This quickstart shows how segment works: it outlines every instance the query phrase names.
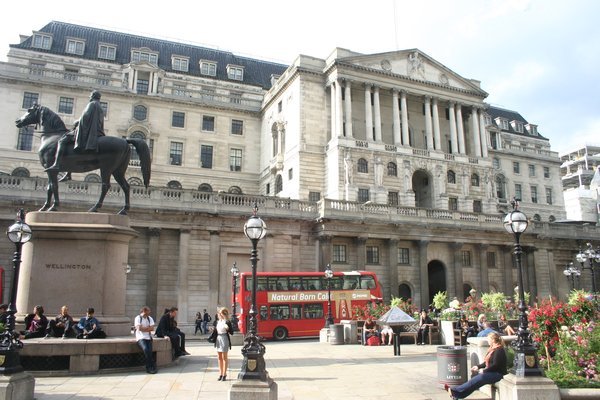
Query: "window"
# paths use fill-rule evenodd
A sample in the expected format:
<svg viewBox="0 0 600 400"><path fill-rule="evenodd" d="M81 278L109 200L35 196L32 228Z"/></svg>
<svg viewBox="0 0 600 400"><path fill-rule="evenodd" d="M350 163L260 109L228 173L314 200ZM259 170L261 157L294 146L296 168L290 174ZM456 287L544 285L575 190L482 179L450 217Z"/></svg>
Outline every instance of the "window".
<svg viewBox="0 0 600 400"><path fill-rule="evenodd" d="M487 266L491 268L497 267L496 266L496 253L494 252L487 252Z"/></svg>
<svg viewBox="0 0 600 400"><path fill-rule="evenodd" d="M387 172L388 176L397 176L397 165L393 162L389 162L387 165Z"/></svg>
<svg viewBox="0 0 600 400"><path fill-rule="evenodd" d="M513 172L516 174L520 174L520 166L519 162L513 162Z"/></svg>
<svg viewBox="0 0 600 400"><path fill-rule="evenodd" d="M18 135L17 150L30 151L32 150L33 136L34 129L33 126L26 126L19 129Z"/></svg>
<svg viewBox="0 0 600 400"><path fill-rule="evenodd" d="M346 255L346 245L338 245L334 244L333 247L332 258L332 262L337 263L345 263L347 262Z"/></svg>
<svg viewBox="0 0 600 400"><path fill-rule="evenodd" d="M458 210L458 199L455 197L449 197L448 202L448 209L452 211L454 211Z"/></svg>
<svg viewBox="0 0 600 400"><path fill-rule="evenodd" d="M450 170L448 170L447 174L447 178L448 184L455 184L456 182L456 175L454 171Z"/></svg>
<svg viewBox="0 0 600 400"><path fill-rule="evenodd" d="M205 116L207 115L203 116L202 126L202 130L205 131L213 132L215 129L215 117L213 116Z"/></svg>
<svg viewBox="0 0 600 400"><path fill-rule="evenodd" d="M379 248L376 246L366 246L366 263L369 264L379 264Z"/></svg>
<svg viewBox="0 0 600 400"><path fill-rule="evenodd" d="M550 171L549 167L543 167L543 170L544 178L550 178Z"/></svg>
<svg viewBox="0 0 600 400"><path fill-rule="evenodd" d="M58 111L59 113L68 114L73 114L74 103L74 99L73 98L65 97L60 97L59 100L59 104Z"/></svg>
<svg viewBox="0 0 600 400"><path fill-rule="evenodd" d="M465 267L469 267L472 265L471 262L471 252L467 250L462 250L461 253L462 266Z"/></svg>
<svg viewBox="0 0 600 400"><path fill-rule="evenodd" d="M324 317L323 308L323 304L322 303L318 303L316 304L305 304L303 305L304 309L304 315L306 319L323 319Z"/></svg>
<svg viewBox="0 0 600 400"><path fill-rule="evenodd" d="M280 193L283 189L282 177L281 175L277 175L275 181L275 194L276 194Z"/></svg>
<svg viewBox="0 0 600 400"><path fill-rule="evenodd" d="M368 173L368 163L364 158L360 158L357 163L357 171L360 173Z"/></svg>
<svg viewBox="0 0 600 400"><path fill-rule="evenodd" d="M265 190L267 195L271 194L270 193L270 183L267 183L266 186Z"/></svg>
<svg viewBox="0 0 600 400"><path fill-rule="evenodd" d="M480 200L474 200L473 203L473 212L477 213L481 213L482 211L482 201Z"/></svg>
<svg viewBox="0 0 600 400"><path fill-rule="evenodd" d="M398 192L393 191L389 191L391 192L388 192L388 205L390 206L394 206L394 207L398 206L399 202L398 196Z"/></svg>
<svg viewBox="0 0 600 400"><path fill-rule="evenodd" d="M398 262L399 264L403 264L405 265L410 264L410 249L408 248L399 248L398 251Z"/></svg>
<svg viewBox="0 0 600 400"><path fill-rule="evenodd" d="M108 119L108 102L100 101L99 103L101 108L102 108L104 115L105 120L107 117Z"/></svg>
<svg viewBox="0 0 600 400"><path fill-rule="evenodd" d="M136 93L139 94L148 94L149 86L149 80L147 79L142 79L138 77L138 78L136 82Z"/></svg>
<svg viewBox="0 0 600 400"><path fill-rule="evenodd" d="M532 203L537 203L538 201L537 188L536 186L532 186L530 187L531 195L531 199Z"/></svg>
<svg viewBox="0 0 600 400"><path fill-rule="evenodd" d="M228 65L227 68L227 74L229 79L237 80L242 81L243 79L243 73L244 69L240 66Z"/></svg>
<svg viewBox="0 0 600 400"><path fill-rule="evenodd" d="M201 145L200 159L201 165L202 168L206 168L211 169L213 165L213 146L209 145Z"/></svg>
<svg viewBox="0 0 600 400"><path fill-rule="evenodd" d="M475 173L474 172L471 176L471 185L476 187L480 186L480 182L479 175Z"/></svg>
<svg viewBox="0 0 600 400"><path fill-rule="evenodd" d="M103 44L99 44L98 51L98 58L110 60L115 60L116 58L116 47L111 45Z"/></svg>
<svg viewBox="0 0 600 400"><path fill-rule="evenodd" d="M529 164L528 169L529 167L529 176L531 177L535 177L536 173L535 169L535 165Z"/></svg>
<svg viewBox="0 0 600 400"><path fill-rule="evenodd" d="M293 178L293 168L289 168L291 169L288 169L288 180L292 180Z"/></svg>
<svg viewBox="0 0 600 400"><path fill-rule="evenodd" d="M230 103L235 104L241 104L242 97L242 93L238 92L232 92L234 91L230 92Z"/></svg>
<svg viewBox="0 0 600 400"><path fill-rule="evenodd" d="M198 190L198 191L203 192L213 192L213 189L211 185L207 183L203 183L199 185Z"/></svg>
<svg viewBox="0 0 600 400"><path fill-rule="evenodd" d="M175 180L172 180L167 183L167 188L172 189L182 190L182 186L180 182Z"/></svg>
<svg viewBox="0 0 600 400"><path fill-rule="evenodd" d="M77 74L78 76L79 71L78 69L70 68L65 68L64 78L65 80L76 81L78 78Z"/></svg>
<svg viewBox="0 0 600 400"><path fill-rule="evenodd" d="M282 101L279 101L278 104L278 112L281 113L282 111L283 106L282 105Z"/></svg>
<svg viewBox="0 0 600 400"><path fill-rule="evenodd" d="M84 41L80 40L71 39L67 39L65 52L67 53L79 55L83 55L84 51L85 45Z"/></svg>
<svg viewBox="0 0 600 400"><path fill-rule="evenodd" d="M365 189L359 188L358 191L358 202L363 203L369 201L369 189Z"/></svg>
<svg viewBox="0 0 600 400"><path fill-rule="evenodd" d="M170 147L170 165L182 165L183 143L181 142L171 142Z"/></svg>
<svg viewBox="0 0 600 400"><path fill-rule="evenodd" d="M522 195L522 185L520 184L515 184L515 197L517 200L521 200L523 198Z"/></svg>
<svg viewBox="0 0 600 400"><path fill-rule="evenodd" d="M243 133L243 122L244 121L240 120L233 119L231 122L231 134L238 135L242 135Z"/></svg>
<svg viewBox="0 0 600 400"><path fill-rule="evenodd" d="M131 55L131 62L147 62L151 64L156 66L158 62L158 54L156 53L152 53L148 51L134 50L132 50Z"/></svg>
<svg viewBox="0 0 600 400"><path fill-rule="evenodd" d="M508 121L504 119L500 119L500 126L502 130L507 130L509 129L509 125Z"/></svg>
<svg viewBox="0 0 600 400"><path fill-rule="evenodd" d="M51 48L52 40L52 36L38 33L35 33L33 37L32 47L48 50Z"/></svg>
<svg viewBox="0 0 600 400"><path fill-rule="evenodd" d="M181 112L174 111L172 114L172 127L184 128L185 126L185 113Z"/></svg>
<svg viewBox="0 0 600 400"><path fill-rule="evenodd" d="M131 150L130 165L133 165L140 166L140 160L139 155L136 150L134 146L130 145ZM146 140L146 138L143 132L139 131L134 131L134 132L130 134L130 138L135 138L139 139ZM141 182L140 185L142 185Z"/></svg>
<svg viewBox="0 0 600 400"><path fill-rule="evenodd" d="M496 132L490 132L490 140L492 149L498 150L498 133Z"/></svg>
<svg viewBox="0 0 600 400"><path fill-rule="evenodd" d="M216 76L216 73L217 65L215 62L201 61L200 62L200 66L201 74L204 75L212 76Z"/></svg>
<svg viewBox="0 0 600 400"><path fill-rule="evenodd" d="M181 57L173 56L172 59L172 69L176 71L188 72L189 68L189 60L190 59Z"/></svg>
<svg viewBox="0 0 600 400"><path fill-rule="evenodd" d="M96 75L98 75L97 80L98 85L104 86L108 86L110 82L111 74L109 73L100 72Z"/></svg>
<svg viewBox="0 0 600 400"><path fill-rule="evenodd" d="M38 103L39 99L39 93L25 92L23 97L22 108L24 109L28 109L32 107L33 105Z"/></svg>
<svg viewBox="0 0 600 400"><path fill-rule="evenodd" d="M551 188L547 188L545 189L546 197L546 203L550 205L554 204L553 203L552 194L552 190Z"/></svg>
<svg viewBox="0 0 600 400"><path fill-rule="evenodd" d="M147 109L145 106L141 105L135 105L134 108L133 116L135 120L139 121L143 121L147 119Z"/></svg>
<svg viewBox="0 0 600 400"><path fill-rule="evenodd" d="M321 197L321 193L319 192L310 191L309 194L308 198L310 202L316 202L320 201Z"/></svg>
<svg viewBox="0 0 600 400"><path fill-rule="evenodd" d="M230 154L229 159L230 171L241 171L242 169L242 149L237 149L233 148L231 149L230 150Z"/></svg>

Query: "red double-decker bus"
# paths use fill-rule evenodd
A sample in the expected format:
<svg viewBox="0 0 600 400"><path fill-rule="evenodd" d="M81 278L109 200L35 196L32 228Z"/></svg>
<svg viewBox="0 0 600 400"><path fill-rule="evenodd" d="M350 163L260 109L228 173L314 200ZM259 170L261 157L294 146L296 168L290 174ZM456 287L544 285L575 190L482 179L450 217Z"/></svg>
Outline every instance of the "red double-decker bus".
<svg viewBox="0 0 600 400"><path fill-rule="evenodd" d="M291 337L319 336L319 331L324 327L328 311L327 304L328 296L327 281L323 272L257 272L256 306L258 313L258 335L268 339L282 340ZM335 272L331 282L331 303L332 315L335 322L346 319L351 319L353 307L382 299L382 290L375 273L366 271L353 271L351 272ZM238 326L241 332L245 334L252 300L252 273L244 272L240 274L235 300L238 313Z"/></svg>

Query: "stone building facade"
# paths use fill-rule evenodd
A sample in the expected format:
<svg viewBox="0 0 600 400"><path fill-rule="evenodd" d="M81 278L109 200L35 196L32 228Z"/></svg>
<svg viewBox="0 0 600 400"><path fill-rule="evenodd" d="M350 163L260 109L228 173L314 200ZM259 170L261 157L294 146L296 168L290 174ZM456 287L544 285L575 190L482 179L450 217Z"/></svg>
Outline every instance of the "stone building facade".
<svg viewBox="0 0 600 400"><path fill-rule="evenodd" d="M494 290L512 294L517 278L511 255L513 241L501 224L514 196L532 222L522 240L525 250L523 261L527 289L537 296L564 296L569 287L561 271L578 250L578 240L594 241L599 231L593 226L566 226L556 222L565 218L558 158L545 137L519 113L485 104L486 93L477 81L463 77L418 49L376 54L362 54L338 48L325 60L301 55L289 66L236 56L228 52L52 21L10 48L7 63L0 63L0 156L0 214L6 226L19 206L33 211L43 203L46 179L35 152L40 141L33 128L17 129L12 122L36 101L56 111L69 126L80 116L92 88L101 90L107 135L145 138L153 153L151 188L143 188L137 159L134 153L126 176L132 185L131 224L140 235L131 242L127 286L127 311L133 316L144 303L157 310L176 304L180 310L180 325L192 324L196 311L230 303L231 281L229 270L235 261L242 271L250 269L250 243L241 230L255 203L270 232L259 244L259 271L321 271L329 262L334 270L373 270L379 275L386 301L392 296L413 297L418 306L426 306L439 289L462 299L472 287L482 292ZM86 211L99 194L98 175L91 173L61 184L62 210ZM122 204L122 193L112 188L102 211L111 213ZM9 261L10 244L0 242L0 250Z"/></svg>

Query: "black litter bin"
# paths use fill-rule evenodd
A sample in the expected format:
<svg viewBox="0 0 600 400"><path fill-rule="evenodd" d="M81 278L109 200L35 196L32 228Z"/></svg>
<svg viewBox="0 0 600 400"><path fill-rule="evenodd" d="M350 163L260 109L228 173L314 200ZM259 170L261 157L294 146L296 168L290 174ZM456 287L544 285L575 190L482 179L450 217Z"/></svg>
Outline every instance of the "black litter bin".
<svg viewBox="0 0 600 400"><path fill-rule="evenodd" d="M437 349L438 371L438 377L439 383L454 386L462 384L468 380L467 355L467 347L463 346L438 346Z"/></svg>

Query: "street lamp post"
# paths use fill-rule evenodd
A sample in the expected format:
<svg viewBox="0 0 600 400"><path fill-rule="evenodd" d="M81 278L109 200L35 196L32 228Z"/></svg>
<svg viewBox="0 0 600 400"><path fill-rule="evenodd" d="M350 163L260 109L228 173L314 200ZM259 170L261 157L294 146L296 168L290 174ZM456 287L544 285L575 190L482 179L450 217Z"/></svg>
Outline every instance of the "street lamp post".
<svg viewBox="0 0 600 400"><path fill-rule="evenodd" d="M238 320L236 312L236 308L237 302L236 303L237 287L237 279L239 275L239 270L237 266L235 261L231 269L232 281L232 291L233 295L232 308L232 313L231 320L234 331L238 330Z"/></svg>
<svg viewBox="0 0 600 400"><path fill-rule="evenodd" d="M244 357L238 379L245 380L253 380L268 381L268 374L265 368L264 354L265 352L265 346L261 343L260 338L257 334L257 307L256 302L257 280L256 274L258 257L257 256L257 246L259 241L266 235L267 229L266 225L262 219L257 216L258 207L255 202L253 210L253 214L248 220L244 226L244 232L252 244L251 260L252 274L252 303L249 311L248 328L247 332L244 338L244 345L241 351Z"/></svg>
<svg viewBox="0 0 600 400"><path fill-rule="evenodd" d="M507 214L504 220L504 226L508 233L514 234L515 240L514 251L515 261L518 272L519 318L519 324L517 336L517 340L512 344L515 349L514 365L510 372L518 377L533 376L542 376L542 372L539 366L536 351L537 350L532 340L528 329L527 308L525 301L525 297L523 279L523 270L521 262L522 249L520 243L520 236L527 229L528 223L527 218L524 213L518 210L518 203L514 198L511 203L513 207L513 211Z"/></svg>
<svg viewBox="0 0 600 400"><path fill-rule="evenodd" d="M334 324L334 320L332 315L331 300L331 280L333 277L333 272L329 264L328 263L324 273L327 283L327 287L328 293L327 302L328 312L325 325L325 329L330 327L330 325Z"/></svg>
<svg viewBox="0 0 600 400"><path fill-rule="evenodd" d="M18 350L22 348L23 344L19 339L18 333L14 331L15 325L16 304L17 292L21 260L21 252L23 244L27 242L31 239L32 233L31 228L24 222L25 214L22 208L17 214L16 222L9 227L7 231L7 235L10 241L14 243L16 248L13 259L13 276L10 295L10 301L7 312L6 330L0 336L0 354L4 359L4 363L0 366L0 370L4 375L8 375L23 371L20 361Z"/></svg>
<svg viewBox="0 0 600 400"><path fill-rule="evenodd" d="M572 262L565 266L563 273L571 283L571 290L574 290L576 287L576 279L578 279L581 274L580 270L576 267L574 266Z"/></svg>
<svg viewBox="0 0 600 400"><path fill-rule="evenodd" d="M591 273L592 277L592 292L596 294L596 283L595 270L596 266L600 263L600 250L594 250L590 242L586 244L587 248L584 250L580 250L576 256L576 260L581 264L581 271L589 269ZM589 266L585 266L586 260L589 264Z"/></svg>

